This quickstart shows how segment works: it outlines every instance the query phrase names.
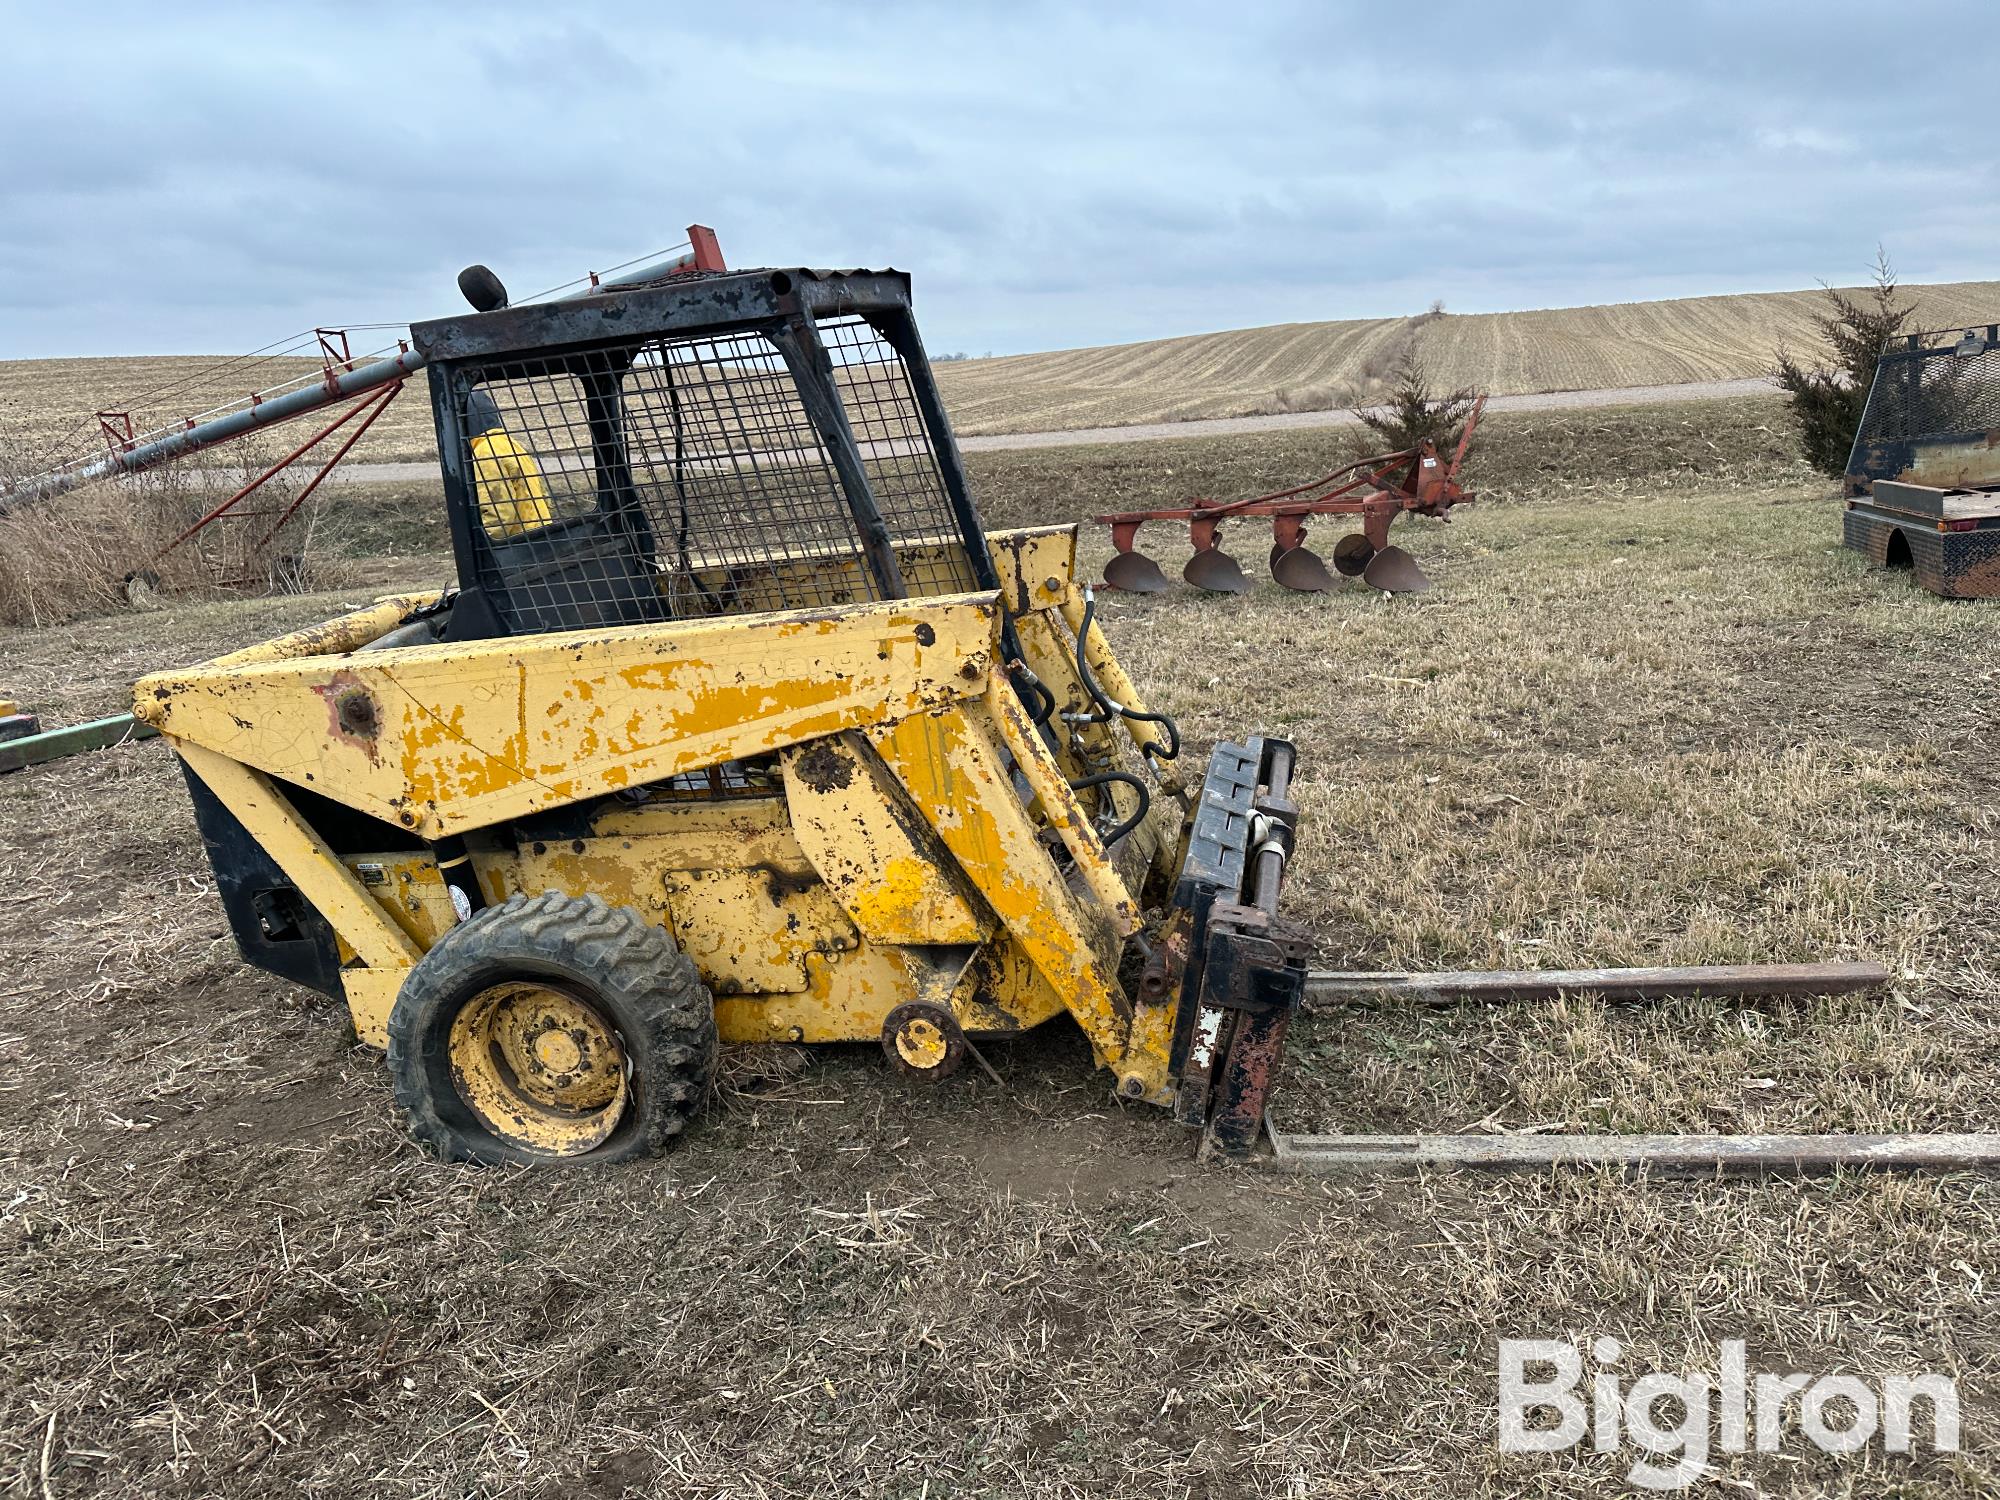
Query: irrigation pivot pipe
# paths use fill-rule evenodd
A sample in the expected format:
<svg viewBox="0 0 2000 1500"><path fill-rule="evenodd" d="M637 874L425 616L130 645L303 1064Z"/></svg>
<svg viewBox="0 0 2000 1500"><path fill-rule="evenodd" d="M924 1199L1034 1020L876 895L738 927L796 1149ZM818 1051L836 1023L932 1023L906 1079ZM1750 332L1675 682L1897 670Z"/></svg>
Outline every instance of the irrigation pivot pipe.
<svg viewBox="0 0 2000 1500"><path fill-rule="evenodd" d="M129 443L83 463L71 464L0 488L0 516L29 503L49 499L100 479L131 475L405 379L427 365L425 355L406 348L396 354L343 370L330 364L325 380L268 398L249 397L248 404L146 440ZM570 300L690 272L724 269L712 230L690 225L688 251L602 277L592 276L587 285L555 300Z"/></svg>

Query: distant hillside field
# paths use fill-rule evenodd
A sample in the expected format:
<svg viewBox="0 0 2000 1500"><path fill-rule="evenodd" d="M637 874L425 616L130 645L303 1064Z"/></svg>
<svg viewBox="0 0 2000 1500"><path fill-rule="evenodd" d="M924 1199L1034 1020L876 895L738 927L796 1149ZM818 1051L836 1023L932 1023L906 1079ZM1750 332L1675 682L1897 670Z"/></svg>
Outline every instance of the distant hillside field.
<svg viewBox="0 0 2000 1500"><path fill-rule="evenodd" d="M1635 387L1739 379L1769 374L1780 343L1806 349L1815 341L1810 319L1826 305L1819 291L1750 294L1521 312L1291 324L1104 347L942 364L938 375L958 431L974 434L1101 426L1337 408L1375 396L1401 355L1414 351L1441 386L1472 385L1494 394ZM1918 309L1915 327L1932 328L2000 320L2000 281L1903 287Z"/></svg>
<svg viewBox="0 0 2000 1500"><path fill-rule="evenodd" d="M1750 294L1536 311L1301 323L1077 350L938 363L938 378L958 431L967 435L1033 432L1343 408L1378 397L1401 357L1416 354L1439 386L1473 385L1495 394L1614 389L1732 380L1769 374L1778 346L1812 347L1811 317L1825 305L1818 292ZM141 430L313 370L311 362L289 359L220 368L213 357L148 357L0 362L0 468L33 470L97 443L93 411L133 407ZM429 401L420 384L404 393L351 455L358 462L429 459L433 448ZM1918 307L1915 325L1927 329L2000 320L2000 281L1904 287Z"/></svg>

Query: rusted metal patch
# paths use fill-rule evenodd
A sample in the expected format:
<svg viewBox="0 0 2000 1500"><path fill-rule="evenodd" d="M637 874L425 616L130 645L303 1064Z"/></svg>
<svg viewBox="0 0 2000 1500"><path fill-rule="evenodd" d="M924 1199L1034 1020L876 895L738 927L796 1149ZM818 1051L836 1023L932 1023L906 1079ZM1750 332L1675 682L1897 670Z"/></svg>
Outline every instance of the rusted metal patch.
<svg viewBox="0 0 2000 1500"><path fill-rule="evenodd" d="M328 711L328 733L336 741L362 750L372 762L379 762L379 746L382 724L379 703L367 685L350 670L335 673L327 683L313 689L326 703Z"/></svg>
<svg viewBox="0 0 2000 1500"><path fill-rule="evenodd" d="M795 766L799 778L814 791L829 793L847 788L853 782L855 766L851 758L841 753L831 740L811 744L798 755Z"/></svg>

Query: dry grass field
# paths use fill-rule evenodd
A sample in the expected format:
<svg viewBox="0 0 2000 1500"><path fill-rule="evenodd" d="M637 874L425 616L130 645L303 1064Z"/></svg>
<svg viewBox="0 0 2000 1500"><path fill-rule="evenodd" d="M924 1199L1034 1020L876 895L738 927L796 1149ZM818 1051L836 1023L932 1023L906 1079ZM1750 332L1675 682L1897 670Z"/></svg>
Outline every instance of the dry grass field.
<svg viewBox="0 0 2000 1500"><path fill-rule="evenodd" d="M1401 356L1413 353L1444 388L1469 384L1496 394L1616 388L1728 380L1769 375L1778 346L1811 347L1811 316L1820 309L1820 293L1792 291L1537 311L1292 324L1122 345L952 363L939 376L959 431L969 434L1117 425L1343 407L1374 399ZM1905 288L1918 309L1914 326L1935 327L2000 318L2000 283L1983 282Z"/></svg>
<svg viewBox="0 0 2000 1500"><path fill-rule="evenodd" d="M1307 1178L1191 1163L1191 1142L1155 1111L1116 1104L1066 1022L988 1052L1005 1085L969 1073L922 1093L890 1077L874 1049L735 1054L701 1128L659 1163L590 1174L442 1167L403 1140L380 1065L327 1004L241 966L225 933L176 772L159 745L138 745L0 780L0 1486L18 1495L779 1496L1575 1496L1619 1493L1630 1456L1503 1457L1494 1448L1496 1339L1615 1333L1632 1369L1714 1369L1717 1340L1744 1337L1757 1368L1955 1373L1966 1403L1964 1455L1825 1458L1792 1434L1779 1453L1724 1459L1692 1494L1941 1497L1995 1492L2000 1434L2000 1190L1982 1178L1633 1184L1602 1174ZM1496 418L1472 475L1487 496L1452 525L1407 528L1437 588L1423 597L1178 594L1107 602L1107 628L1137 677L1198 743L1261 726L1298 739L1306 835L1288 902L1340 968L1882 958L1901 975L1888 996L1792 1005L1329 1010L1303 1017L1278 1109L1288 1129L1989 1129L2000 1069L1996 612L1937 600L1839 550L1836 505L1794 461L1776 402ZM333 613L354 594L202 602L0 635L7 687L62 721L115 710L133 677ZM974 456L990 523L1074 517L1117 497L1181 487L1227 494L1309 472L1337 434ZM435 577L433 493L345 492L327 535L369 550L372 583Z"/></svg>
<svg viewBox="0 0 2000 1500"><path fill-rule="evenodd" d="M940 363L938 379L957 428L964 435L1000 434L1343 408L1379 397L1400 358L1415 353L1442 385L1472 384L1495 394L1607 389L1729 380L1768 375L1779 345L1809 346L1818 292L1753 294L1524 312L1301 323L1104 347ZM15 468L38 469L99 444L94 411L132 409L141 431L313 372L313 362L271 358L253 366L204 357L0 361L0 452ZM431 414L421 385L401 396L353 451L354 462L428 461L434 452ZM1915 326L1941 327L2000 318L2000 283L1982 282L1905 288L1918 307Z"/></svg>

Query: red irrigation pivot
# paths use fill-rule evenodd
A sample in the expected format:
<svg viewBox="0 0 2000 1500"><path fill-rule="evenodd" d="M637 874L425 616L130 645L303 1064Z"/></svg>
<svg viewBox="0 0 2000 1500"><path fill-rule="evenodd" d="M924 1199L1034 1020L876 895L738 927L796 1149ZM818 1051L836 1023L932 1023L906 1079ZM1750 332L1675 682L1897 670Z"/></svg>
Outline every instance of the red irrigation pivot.
<svg viewBox="0 0 2000 1500"><path fill-rule="evenodd" d="M1182 571L1187 583L1215 592L1240 593L1252 586L1240 566L1217 543L1223 520L1254 516L1271 518L1274 540L1270 555L1271 577L1285 587L1310 593L1337 587L1336 571L1388 592L1422 592L1430 584L1408 552L1387 542L1390 523L1399 514L1414 513L1446 520L1449 507L1476 499L1464 491L1457 478L1485 402L1482 395L1475 403L1448 464L1429 439L1411 449L1362 459L1301 486L1243 500L1225 501L1193 500L1181 506L1106 514L1092 518L1111 527L1116 554L1105 566L1106 585L1135 592L1162 592L1169 586L1158 565L1136 549L1137 530L1148 521L1187 521L1195 552ZM1361 530L1344 537L1333 549L1333 569L1305 547L1307 517L1332 514L1359 516Z"/></svg>

